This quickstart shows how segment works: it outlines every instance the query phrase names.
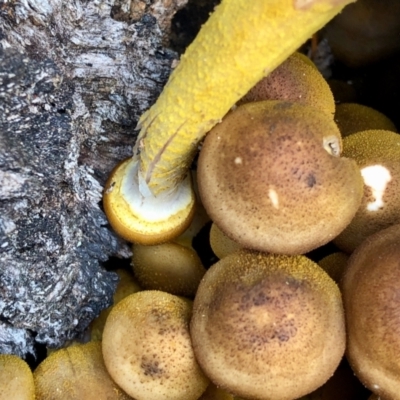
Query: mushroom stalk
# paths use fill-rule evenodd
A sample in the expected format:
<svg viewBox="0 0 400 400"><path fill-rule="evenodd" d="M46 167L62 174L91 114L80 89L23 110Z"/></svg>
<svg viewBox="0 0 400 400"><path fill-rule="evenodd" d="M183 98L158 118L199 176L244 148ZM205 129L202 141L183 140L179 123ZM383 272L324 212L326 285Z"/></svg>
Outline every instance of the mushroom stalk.
<svg viewBox="0 0 400 400"><path fill-rule="evenodd" d="M202 28L194 41L188 48L157 101L140 119L139 124L140 131L133 155L141 163L138 174L139 190L144 197L155 196L172 191L185 177L189 166L197 150L198 145L205 135L249 89L281 63L314 33L323 26L353 0L252 0L223 0Z"/></svg>

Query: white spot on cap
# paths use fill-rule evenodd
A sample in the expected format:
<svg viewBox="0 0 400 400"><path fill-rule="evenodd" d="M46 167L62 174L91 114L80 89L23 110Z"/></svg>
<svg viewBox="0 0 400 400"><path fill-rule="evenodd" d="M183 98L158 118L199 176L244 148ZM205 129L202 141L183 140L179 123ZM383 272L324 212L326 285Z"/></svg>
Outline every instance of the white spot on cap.
<svg viewBox="0 0 400 400"><path fill-rule="evenodd" d="M270 199L272 204L274 208L278 209L279 207L279 200L277 192L274 189L270 188L268 192L269 199Z"/></svg>
<svg viewBox="0 0 400 400"><path fill-rule="evenodd" d="M236 157L234 161L235 164L238 165L242 164L242 158L240 157Z"/></svg>
<svg viewBox="0 0 400 400"><path fill-rule="evenodd" d="M373 384L372 387L374 390L379 390L380 388L381 387L377 384ZM378 399L381 399L381 397L378 397Z"/></svg>
<svg viewBox="0 0 400 400"><path fill-rule="evenodd" d="M373 196L375 200L367 204L367 211L377 211L384 206L383 198L387 185L391 180L391 175L389 170L385 167L381 165L373 165L361 169L361 173L364 180L365 185L371 188Z"/></svg>

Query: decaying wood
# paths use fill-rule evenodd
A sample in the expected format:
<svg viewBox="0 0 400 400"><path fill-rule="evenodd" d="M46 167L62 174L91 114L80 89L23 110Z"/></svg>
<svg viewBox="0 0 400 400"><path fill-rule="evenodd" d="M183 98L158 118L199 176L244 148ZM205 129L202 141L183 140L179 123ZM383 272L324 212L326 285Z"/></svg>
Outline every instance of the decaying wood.
<svg viewBox="0 0 400 400"><path fill-rule="evenodd" d="M0 325L0 353L35 354L35 341L56 347L82 334L92 319L110 304L117 280L115 274L104 270L100 264L111 256L128 257L130 253L128 245L116 237L109 227L101 208L101 192L107 176L117 162L130 155L135 136L134 128L139 117L154 101L169 75L172 63L176 60L176 54L166 48L172 15L188 0L26 0L0 2Z"/></svg>

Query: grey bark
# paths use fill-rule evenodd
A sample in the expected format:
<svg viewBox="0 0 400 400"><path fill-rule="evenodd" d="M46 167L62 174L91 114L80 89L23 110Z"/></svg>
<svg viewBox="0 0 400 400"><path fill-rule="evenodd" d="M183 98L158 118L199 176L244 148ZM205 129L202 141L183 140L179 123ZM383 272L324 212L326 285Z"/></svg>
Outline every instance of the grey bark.
<svg viewBox="0 0 400 400"><path fill-rule="evenodd" d="M0 1L0 353L35 354L35 342L58 348L68 340L81 336L92 319L111 303L117 280L116 275L103 269L101 263L111 256L128 257L131 249L111 231L101 208L102 188L109 173L117 162L130 155L135 138L135 126L139 117L155 100L167 79L177 55L166 47L172 16L187 0L32 0Z"/></svg>

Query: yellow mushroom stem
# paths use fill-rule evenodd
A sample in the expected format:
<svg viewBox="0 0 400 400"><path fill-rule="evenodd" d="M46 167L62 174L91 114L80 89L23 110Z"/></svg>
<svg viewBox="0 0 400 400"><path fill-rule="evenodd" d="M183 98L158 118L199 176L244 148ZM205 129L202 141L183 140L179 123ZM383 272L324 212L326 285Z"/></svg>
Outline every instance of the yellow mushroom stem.
<svg viewBox="0 0 400 400"><path fill-rule="evenodd" d="M314 33L323 26L353 0L251 0L223 0L202 28L194 41L188 48L157 101L139 120L140 131L134 151L134 157L138 156L140 164L139 173L139 190L143 196L159 195L174 189L184 178L201 139L229 110L244 94L262 78L271 72Z"/></svg>

